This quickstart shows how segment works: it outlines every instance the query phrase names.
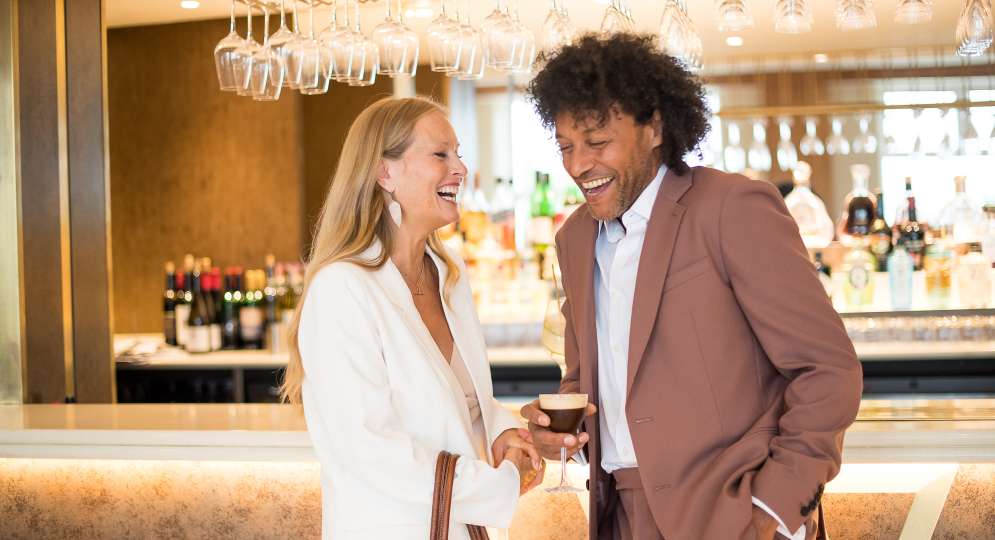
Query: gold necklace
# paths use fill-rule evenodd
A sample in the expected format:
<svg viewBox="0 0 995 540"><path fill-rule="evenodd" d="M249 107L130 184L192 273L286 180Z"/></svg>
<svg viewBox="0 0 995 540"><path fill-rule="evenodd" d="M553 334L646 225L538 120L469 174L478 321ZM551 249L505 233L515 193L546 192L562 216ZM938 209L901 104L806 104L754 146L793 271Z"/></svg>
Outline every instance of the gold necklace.
<svg viewBox="0 0 995 540"><path fill-rule="evenodd" d="M420 266L420 271L416 282L414 288L410 285L408 276L403 272L401 273L413 296L421 296L425 294L421 286L424 276L425 268L424 257Z"/></svg>

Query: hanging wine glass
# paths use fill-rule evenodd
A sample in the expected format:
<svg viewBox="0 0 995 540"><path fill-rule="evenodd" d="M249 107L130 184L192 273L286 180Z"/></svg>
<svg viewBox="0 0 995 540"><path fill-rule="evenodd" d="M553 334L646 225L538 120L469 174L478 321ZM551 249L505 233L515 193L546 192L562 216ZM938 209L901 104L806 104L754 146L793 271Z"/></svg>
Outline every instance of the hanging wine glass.
<svg viewBox="0 0 995 540"><path fill-rule="evenodd" d="M851 149L854 154L875 154L877 150L877 138L870 133L870 127L871 117L868 113L860 116L858 121L859 129L859 134L852 140Z"/></svg>
<svg viewBox="0 0 995 540"><path fill-rule="evenodd" d="M753 139L748 152L748 161L750 168L762 172L767 172L771 170L772 166L772 157L766 141L766 128L763 120L758 119L753 122L752 133L753 131Z"/></svg>
<svg viewBox="0 0 995 540"><path fill-rule="evenodd" d="M301 32L298 9L297 8L297 0L292 0L291 2L293 13L293 26L292 37L288 36L280 39L284 40L281 51L284 56L286 68L285 85L293 89L299 89L301 84L302 72L303 67L301 63L302 55L298 50L306 45L307 39Z"/></svg>
<svg viewBox="0 0 995 540"><path fill-rule="evenodd" d="M330 81L329 75L331 62L330 51L326 48L316 39L314 31L314 9L312 4L308 4L308 34L301 44L292 50L291 57L300 68L300 76L299 89L302 94L309 95L326 94Z"/></svg>
<svg viewBox="0 0 995 540"><path fill-rule="evenodd" d="M850 144L842 134L843 128L843 118L833 117L831 123L832 134L826 140L825 148L828 155L846 155L850 153Z"/></svg>
<svg viewBox="0 0 995 540"><path fill-rule="evenodd" d="M284 67L285 75L283 79L283 86L287 87L291 87L290 77L286 76L288 59L291 49L289 45L300 37L294 32L290 31L286 24L286 16L284 0L280 1L280 25L277 31L273 35L268 37L268 42L271 49L276 53Z"/></svg>
<svg viewBox="0 0 995 540"><path fill-rule="evenodd" d="M505 4L502 0L497 0L493 11L481 22L480 29L483 39L487 66L498 71L511 71L515 63L516 49L516 39L514 23Z"/></svg>
<svg viewBox="0 0 995 540"><path fill-rule="evenodd" d="M264 43L253 56L250 77L250 86L253 99L257 101L274 101L279 98L283 84L285 69L277 52L270 47L269 36L269 9L264 6Z"/></svg>
<svg viewBox="0 0 995 540"><path fill-rule="evenodd" d="M458 35L459 50L457 70L446 75L455 76L461 80L478 80L483 77L486 61L486 54L482 32L470 26L469 13L469 4L467 0L461 13L456 13L460 23Z"/></svg>
<svg viewBox="0 0 995 540"><path fill-rule="evenodd" d="M235 7L235 0L233 0L230 13L230 31L217 45L214 50L215 64L220 90L225 91L236 91L239 86L235 65L245 60L239 53L239 48L244 44L244 40L239 36L236 30Z"/></svg>
<svg viewBox="0 0 995 540"><path fill-rule="evenodd" d="M779 127L779 142L777 148L777 158L780 169L786 171L792 171L796 168L798 161L798 153L792 140L792 136L790 122L790 118L781 118L778 123Z"/></svg>
<svg viewBox="0 0 995 540"><path fill-rule="evenodd" d="M932 19L933 11L933 4L932 0L901 0L895 12L895 22L902 24L916 24L928 22Z"/></svg>
<svg viewBox="0 0 995 540"><path fill-rule="evenodd" d="M863 29L872 28L877 26L876 16L873 9L872 0L837 0L836 20L837 28L842 31L858 30Z"/></svg>
<svg viewBox="0 0 995 540"><path fill-rule="evenodd" d="M414 76L417 69L417 64L419 49L419 42L418 35L403 23L403 11L399 1L396 19L392 13L393 0L387 0L385 20L373 30L372 38L379 48L380 73L392 77L399 75L407 75Z"/></svg>
<svg viewBox="0 0 995 540"><path fill-rule="evenodd" d="M958 22L956 37L958 46L957 53L962 56L982 56L991 45L993 40L993 18L990 0L967 0Z"/></svg>
<svg viewBox="0 0 995 540"><path fill-rule="evenodd" d="M430 24L426 32L429 49L431 71L445 73L452 72L458 68L458 39L459 23L450 17L447 10L447 1L442 0L440 14Z"/></svg>
<svg viewBox="0 0 995 540"><path fill-rule="evenodd" d="M252 96L252 91L249 84L252 68L252 64L255 53L259 50L260 46L255 40L252 35L252 9L250 6L247 16L247 23L248 27L246 37L242 45L238 48L234 54L241 60L233 65L233 74L237 84L236 93L241 96Z"/></svg>
<svg viewBox="0 0 995 540"><path fill-rule="evenodd" d="M375 83L377 74L380 70L379 63L379 48L373 40L368 38L362 33L359 6L359 0L354 0L352 42L354 46L351 58L349 86L361 87L370 86Z"/></svg>
<svg viewBox="0 0 995 540"><path fill-rule="evenodd" d="M961 153L964 155L971 155L980 154L980 141L978 132L974 125L973 116L969 111L965 111L964 116L966 117L961 123L962 128L961 141Z"/></svg>
<svg viewBox="0 0 995 540"><path fill-rule="evenodd" d="M513 31L515 46L515 53L511 70L516 73L526 74L531 72L536 59L536 41L534 33L521 22L519 14L518 4L518 0L514 0L512 11Z"/></svg>
<svg viewBox="0 0 995 540"><path fill-rule="evenodd" d="M779 33L784 33L793 34L810 32L812 29L813 17L808 0L778 0L775 9L775 31Z"/></svg>
<svg viewBox="0 0 995 540"><path fill-rule="evenodd" d="M801 139L799 145L799 150L803 156L822 155L826 152L823 142L818 138L817 131L817 120L813 116L805 119L805 134Z"/></svg>
<svg viewBox="0 0 995 540"><path fill-rule="evenodd" d="M719 22L719 30L722 32L738 32L749 29L753 27L753 20L746 6L745 0L718 0Z"/></svg>
<svg viewBox="0 0 995 540"><path fill-rule="evenodd" d="M576 39L577 33L576 29L570 20L565 6L562 0L552 0L552 6L543 24L542 31L542 48L543 54L548 56L554 54L563 47L570 44Z"/></svg>
<svg viewBox="0 0 995 540"><path fill-rule="evenodd" d="M728 142L723 151L723 155L725 166L727 172L738 173L743 171L746 167L746 152L741 145L741 136L739 124L735 122L730 122L728 129Z"/></svg>
<svg viewBox="0 0 995 540"><path fill-rule="evenodd" d="M626 17L623 13L618 0L612 0L607 8L603 17L600 29L603 35L610 35L615 33L624 32L628 29L629 25Z"/></svg>

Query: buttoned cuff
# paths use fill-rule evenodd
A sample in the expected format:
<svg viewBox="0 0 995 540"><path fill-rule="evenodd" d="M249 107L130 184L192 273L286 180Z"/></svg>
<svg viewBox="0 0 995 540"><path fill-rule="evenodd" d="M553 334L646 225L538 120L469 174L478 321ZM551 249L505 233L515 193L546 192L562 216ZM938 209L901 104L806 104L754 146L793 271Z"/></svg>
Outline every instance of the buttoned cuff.
<svg viewBox="0 0 995 540"><path fill-rule="evenodd" d="M795 533L790 533L782 519L768 506L758 498L752 496L752 503L759 508L770 515L777 521L778 525L777 533L778 533L792 540L805 540L806 534L806 527L803 523Z"/></svg>

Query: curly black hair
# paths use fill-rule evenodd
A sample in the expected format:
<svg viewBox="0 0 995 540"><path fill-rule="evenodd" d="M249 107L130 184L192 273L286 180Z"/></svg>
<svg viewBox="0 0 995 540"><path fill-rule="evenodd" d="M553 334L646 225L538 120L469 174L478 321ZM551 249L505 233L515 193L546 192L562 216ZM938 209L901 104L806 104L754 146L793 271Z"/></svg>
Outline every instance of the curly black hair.
<svg viewBox="0 0 995 540"><path fill-rule="evenodd" d="M670 169L681 175L689 169L682 159L684 155L696 148L709 130L709 115L702 83L676 59L660 51L652 36L627 33L617 33L607 36L587 33L546 60L546 64L529 85L529 96L546 128L553 130L556 116L567 111L580 120L593 114L603 122L612 105L616 105L625 113L632 115L637 123L644 124L650 122L655 111L659 111L663 122L662 162Z"/></svg>

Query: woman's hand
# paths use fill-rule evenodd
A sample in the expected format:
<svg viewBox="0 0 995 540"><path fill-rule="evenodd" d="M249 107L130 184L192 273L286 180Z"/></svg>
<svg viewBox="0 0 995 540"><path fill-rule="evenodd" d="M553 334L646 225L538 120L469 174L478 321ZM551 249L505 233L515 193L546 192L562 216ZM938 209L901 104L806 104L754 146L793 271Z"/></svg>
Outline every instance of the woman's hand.
<svg viewBox="0 0 995 540"><path fill-rule="evenodd" d="M545 466L545 461L540 460L541 465L539 469L534 468L528 455L522 450L518 448L510 448L505 455L505 460L512 462L519 471L520 485L520 495L523 495L532 489L540 485L543 481Z"/></svg>
<svg viewBox="0 0 995 540"><path fill-rule="evenodd" d="M531 443L527 442L528 430L519 428L520 429L508 429L496 438L492 446L495 464L499 464L505 460L509 460L518 468L521 484L521 494L541 484L545 467L545 462Z"/></svg>

